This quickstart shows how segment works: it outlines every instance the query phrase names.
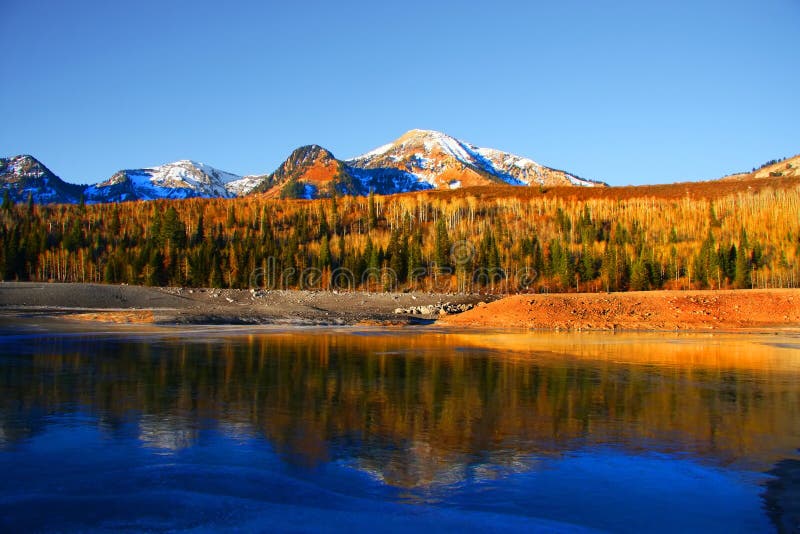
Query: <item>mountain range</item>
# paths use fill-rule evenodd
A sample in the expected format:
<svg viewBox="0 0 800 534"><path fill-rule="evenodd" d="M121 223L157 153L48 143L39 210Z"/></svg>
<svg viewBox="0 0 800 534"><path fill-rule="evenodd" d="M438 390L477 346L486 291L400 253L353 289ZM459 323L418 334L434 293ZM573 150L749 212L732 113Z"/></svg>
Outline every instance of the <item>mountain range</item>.
<svg viewBox="0 0 800 534"><path fill-rule="evenodd" d="M311 145L298 148L271 174L239 176L198 162L183 160L154 167L118 171L105 181L89 186L66 183L32 156L23 155L0 159L0 187L15 202L25 201L29 196L37 203L75 203L84 200L90 203L115 202L169 198L230 198L258 193L271 198L320 198L334 194L365 195L372 191L381 195L432 189L451 189L483 185L605 187L606 183L581 178L567 172L547 167L527 158L498 150L478 147L439 132L427 130L411 130L394 141L354 158L341 161L323 147ZM781 173L796 174L798 165L781 163ZM777 172L769 165L758 171L764 175L773 175Z"/></svg>
<svg viewBox="0 0 800 534"><path fill-rule="evenodd" d="M268 197L295 198L318 198L338 194L365 195L372 191L380 195L439 188L454 188L478 185L606 186L601 182L582 179L568 173L541 165L529 159L498 150L481 148L439 132L424 130L411 130L393 142L354 158L346 160L337 159L331 152L317 145L299 147L271 174L238 176L195 161L183 160L155 167L120 170L106 180L93 185L83 186L65 182L32 156L23 155L0 159L0 185L14 202L24 201L30 196L37 203L114 202L168 198L230 198L251 194L262 194Z"/></svg>

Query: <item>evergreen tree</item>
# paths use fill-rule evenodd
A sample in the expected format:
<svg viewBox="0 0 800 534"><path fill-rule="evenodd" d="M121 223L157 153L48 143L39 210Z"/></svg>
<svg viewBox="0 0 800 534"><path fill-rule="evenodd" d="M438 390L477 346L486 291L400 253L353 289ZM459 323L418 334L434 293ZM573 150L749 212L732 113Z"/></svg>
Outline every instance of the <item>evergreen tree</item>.
<svg viewBox="0 0 800 534"><path fill-rule="evenodd" d="M580 262L578 268L578 273L581 280L585 282L593 280L596 278L596 271L594 255L585 242L581 252Z"/></svg>
<svg viewBox="0 0 800 534"><path fill-rule="evenodd" d="M200 213L197 220L191 242L194 245L198 245L204 241L205 235L204 222L204 218L202 213Z"/></svg>
<svg viewBox="0 0 800 534"><path fill-rule="evenodd" d="M723 255L721 263L726 277L729 281L735 280L736 272L737 250L735 245L731 244L726 254Z"/></svg>
<svg viewBox="0 0 800 534"><path fill-rule="evenodd" d="M750 248L750 245L749 245L747 233L744 227L742 227L740 231L739 244L739 248L742 250Z"/></svg>
<svg viewBox="0 0 800 534"><path fill-rule="evenodd" d="M161 237L160 242L178 249L182 249L186 243L186 231L185 226L179 218L177 212L172 205L165 212L161 226Z"/></svg>
<svg viewBox="0 0 800 534"><path fill-rule="evenodd" d="M65 249L71 252L75 251L83 246L83 235L81 225L79 219L73 219L69 232L65 235L62 242Z"/></svg>
<svg viewBox="0 0 800 534"><path fill-rule="evenodd" d="M438 273L446 272L450 267L450 259L451 243L445 222L443 218L439 217L436 224L435 230L434 259Z"/></svg>
<svg viewBox="0 0 800 534"><path fill-rule="evenodd" d="M341 221L338 208L337 194L334 188L331 199L331 231L337 234L342 233L341 225Z"/></svg>
<svg viewBox="0 0 800 534"><path fill-rule="evenodd" d="M368 234L364 251L365 263L366 263L365 268L368 269L377 269L379 265L378 264L377 251L375 248L370 236Z"/></svg>
<svg viewBox="0 0 800 534"><path fill-rule="evenodd" d="M104 283L114 283L118 281L114 260L109 259L106 263L104 270L104 274L103 279Z"/></svg>
<svg viewBox="0 0 800 534"><path fill-rule="evenodd" d="M712 232L710 230L696 257L694 265L695 279L707 285L718 285L721 280L721 271L719 261L719 255Z"/></svg>
<svg viewBox="0 0 800 534"><path fill-rule="evenodd" d="M336 266L340 266L344 263L346 255L346 250L345 235L343 231L339 237L338 242L338 247L337 260L335 264Z"/></svg>
<svg viewBox="0 0 800 534"><path fill-rule="evenodd" d="M402 282L406 280L407 274L407 241L405 237L401 235L398 229L394 229L392 239L391 237L392 244L389 251L390 257L390 267L397 277L397 282Z"/></svg>
<svg viewBox="0 0 800 534"><path fill-rule="evenodd" d="M159 249L154 249L151 254L148 264L148 275L146 281L146 285L153 286L158 286L158 287L166 285L166 275L164 267L164 257Z"/></svg>
<svg viewBox="0 0 800 534"><path fill-rule="evenodd" d="M299 240L294 232L282 249L281 265L282 273L282 283L286 288L291 287L299 280L299 266L297 261L297 257L299 250Z"/></svg>
<svg viewBox="0 0 800 534"><path fill-rule="evenodd" d="M211 257L211 269L210 273L209 286L213 288L219 288L223 287L223 283L222 270L220 264L219 258L216 254Z"/></svg>
<svg viewBox="0 0 800 534"><path fill-rule="evenodd" d="M109 223L109 231L112 237L119 237L121 229L121 223L118 204L114 204L111 215Z"/></svg>
<svg viewBox="0 0 800 534"><path fill-rule="evenodd" d="M666 266L666 279L670 281L674 281L681 276L679 261L678 256L677 248L673 245L670 249L670 256Z"/></svg>
<svg viewBox="0 0 800 534"><path fill-rule="evenodd" d="M319 237L326 236L326 237L330 236L331 231L328 223L324 208L324 206L320 206L319 215Z"/></svg>
<svg viewBox="0 0 800 534"><path fill-rule="evenodd" d="M6 212L10 211L14 204L13 200L10 197L9 190L5 189L3 194L3 198L2 205L1 209Z"/></svg>
<svg viewBox="0 0 800 534"><path fill-rule="evenodd" d="M408 252L407 275L411 282L414 282L416 277L419 277L424 271L424 267L421 246L416 239L412 239L409 245Z"/></svg>
<svg viewBox="0 0 800 534"><path fill-rule="evenodd" d="M323 235L320 245L320 249L318 259L318 263L320 270L331 266L331 255L330 251L329 242L327 235Z"/></svg>
<svg viewBox="0 0 800 534"><path fill-rule="evenodd" d="M628 281L628 270L627 259L623 250L611 243L609 243L606 248L601 266L601 278L607 291L621 291L627 288Z"/></svg>
<svg viewBox="0 0 800 534"><path fill-rule="evenodd" d="M751 287L751 268L750 263L746 249L740 244L736 257L735 266L734 286L738 289L745 289Z"/></svg>
<svg viewBox="0 0 800 534"><path fill-rule="evenodd" d="M368 201L368 229L371 230L377 226L377 215L374 196L374 190L371 188L369 192Z"/></svg>
<svg viewBox="0 0 800 534"><path fill-rule="evenodd" d="M751 260L751 265L757 269L763 267L765 263L765 260L762 247L760 243L756 242L752 247Z"/></svg>
<svg viewBox="0 0 800 534"><path fill-rule="evenodd" d="M644 291L650 289L650 283L648 270L645 261L640 258L631 265L630 285L630 289L634 291Z"/></svg>
<svg viewBox="0 0 800 534"><path fill-rule="evenodd" d="M153 243L161 245L162 231L162 219L161 212L157 207L151 219L149 230L149 236Z"/></svg>

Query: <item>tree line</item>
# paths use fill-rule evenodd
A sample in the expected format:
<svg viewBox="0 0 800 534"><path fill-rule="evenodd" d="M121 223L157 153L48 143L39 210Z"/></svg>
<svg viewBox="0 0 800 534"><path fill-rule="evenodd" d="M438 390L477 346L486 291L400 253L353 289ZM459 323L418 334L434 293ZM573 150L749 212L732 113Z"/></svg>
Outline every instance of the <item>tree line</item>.
<svg viewBox="0 0 800 534"><path fill-rule="evenodd" d="M257 196L234 199L194 199L88 205L41 205L4 201L0 213L0 276L6 280L120 283L165 286L393 291L415 290L503 292L612 291L705 288L797 287L800 274L800 192L797 187L737 193L711 199L641 197L624 199L533 195L525 198L464 192L458 195L423 192L393 196L344 196L310 201L269 199Z"/></svg>

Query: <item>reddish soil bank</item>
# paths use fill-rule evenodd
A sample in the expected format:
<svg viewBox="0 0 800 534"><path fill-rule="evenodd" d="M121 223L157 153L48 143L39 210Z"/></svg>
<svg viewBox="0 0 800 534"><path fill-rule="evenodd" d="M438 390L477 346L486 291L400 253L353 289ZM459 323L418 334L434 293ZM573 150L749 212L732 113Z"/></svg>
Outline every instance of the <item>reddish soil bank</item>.
<svg viewBox="0 0 800 534"><path fill-rule="evenodd" d="M463 314L445 317L439 323L452 326L490 328L520 328L558 330L730 330L753 329L800 329L800 289L770 289L764 290L710 291L658 291L646 292L582 294L514 295L476 308Z"/></svg>

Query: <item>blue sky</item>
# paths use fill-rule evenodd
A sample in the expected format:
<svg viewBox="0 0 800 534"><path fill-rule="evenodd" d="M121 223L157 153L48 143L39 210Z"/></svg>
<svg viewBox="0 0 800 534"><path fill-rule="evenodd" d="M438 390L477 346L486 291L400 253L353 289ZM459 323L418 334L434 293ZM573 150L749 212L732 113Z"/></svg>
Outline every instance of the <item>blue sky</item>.
<svg viewBox="0 0 800 534"><path fill-rule="evenodd" d="M528 156L544 164L617 185L710 179L800 152L798 120L800 85L800 0L629 2L496 0L492 2L358 1L251 2L157 1L118 2L3 0L0 51L4 73L0 91L0 155L31 153L67 181L89 183L105 179L118 169L156 165L179 159L195 159L238 174L271 173L295 147L316 142L343 159L365 152L413 128L436 129L476 144Z"/></svg>

